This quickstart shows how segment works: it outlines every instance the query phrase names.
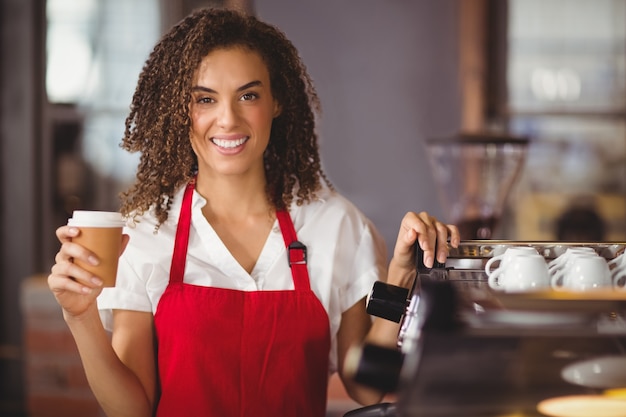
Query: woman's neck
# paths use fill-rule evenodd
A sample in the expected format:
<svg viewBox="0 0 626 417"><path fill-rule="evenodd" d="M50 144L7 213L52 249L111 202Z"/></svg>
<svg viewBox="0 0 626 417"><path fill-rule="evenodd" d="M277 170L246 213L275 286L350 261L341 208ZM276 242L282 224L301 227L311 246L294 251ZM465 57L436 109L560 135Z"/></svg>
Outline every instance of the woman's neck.
<svg viewBox="0 0 626 417"><path fill-rule="evenodd" d="M203 214L230 253L247 272L251 273L258 260L275 220L275 212L268 200L265 190L265 179L262 174L255 176L221 176L217 178L203 176L198 174L196 190L207 200L207 204L201 209Z"/></svg>
<svg viewBox="0 0 626 417"><path fill-rule="evenodd" d="M273 210L267 196L265 179L264 175L252 176L226 176L214 177L204 176L199 173L196 185L196 191L207 200L207 204L202 211L210 222L214 218L225 220L243 220L251 216L268 215L273 217Z"/></svg>

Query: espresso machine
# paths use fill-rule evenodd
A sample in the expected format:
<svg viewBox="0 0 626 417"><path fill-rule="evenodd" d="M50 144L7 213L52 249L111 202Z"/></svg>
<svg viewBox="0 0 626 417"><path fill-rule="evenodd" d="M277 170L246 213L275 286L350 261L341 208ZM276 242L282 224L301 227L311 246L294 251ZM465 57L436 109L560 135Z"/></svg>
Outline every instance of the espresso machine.
<svg viewBox="0 0 626 417"><path fill-rule="evenodd" d="M538 417L603 416L597 409L577 414L549 413L550 407L567 407L567 401L606 398L600 395L610 389L626 388L626 291L606 290L587 293L547 290L519 293L495 291L489 287L484 269L488 260L512 246L528 245L533 247L549 262L573 247L590 247L608 262L626 252L626 242L528 242L497 240L465 240L456 248L452 248L445 264L436 263L432 268L426 268L421 260L424 255L416 249L417 276L411 290L376 281L368 298L367 310L373 316L400 323L396 350L367 344L353 349L351 363L354 367L346 370L356 381L382 391L394 393L397 400L347 412L344 417ZM607 416L626 415L626 389L624 398L614 400L625 414L607 414Z"/></svg>
<svg viewBox="0 0 626 417"><path fill-rule="evenodd" d="M611 289L589 292L545 290L517 293L498 292L489 286L485 267L489 260L514 246L531 246L549 263L574 246L591 248L609 262L625 252L626 242L532 242L494 239L506 202L524 164L528 140L520 137L464 134L449 138L428 140L427 145L432 169L449 222L459 225L462 240L458 248L451 248L445 264L435 262L432 268L424 266L422 250L415 248L416 275L412 288L401 288L381 282L375 283L367 300L367 310L370 315L400 324L396 349L367 344L353 348L346 373L359 383L393 394L394 401L349 411L344 417L554 417L603 416L597 407L585 411L583 401L594 399L611 400L600 394L612 389L624 388L624 398L615 400L624 414L604 414L626 416L626 292ZM568 414L562 411L568 407L579 414Z"/></svg>

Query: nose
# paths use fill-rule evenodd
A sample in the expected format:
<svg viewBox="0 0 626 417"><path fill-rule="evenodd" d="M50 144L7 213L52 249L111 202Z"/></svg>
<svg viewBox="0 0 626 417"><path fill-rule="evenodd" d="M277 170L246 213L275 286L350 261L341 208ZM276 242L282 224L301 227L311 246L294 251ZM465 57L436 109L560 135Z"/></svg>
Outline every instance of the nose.
<svg viewBox="0 0 626 417"><path fill-rule="evenodd" d="M218 126L222 128L229 128L237 124L238 116L236 104L229 101L222 101L219 110L217 121Z"/></svg>

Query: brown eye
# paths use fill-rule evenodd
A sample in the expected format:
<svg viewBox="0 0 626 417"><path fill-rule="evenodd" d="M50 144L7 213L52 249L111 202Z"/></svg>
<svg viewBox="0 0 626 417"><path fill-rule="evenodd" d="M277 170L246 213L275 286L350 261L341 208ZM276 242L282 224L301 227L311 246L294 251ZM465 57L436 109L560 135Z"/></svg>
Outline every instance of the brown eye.
<svg viewBox="0 0 626 417"><path fill-rule="evenodd" d="M249 101L254 100L258 98L258 95L255 93L246 93L242 95L241 100L244 101Z"/></svg>

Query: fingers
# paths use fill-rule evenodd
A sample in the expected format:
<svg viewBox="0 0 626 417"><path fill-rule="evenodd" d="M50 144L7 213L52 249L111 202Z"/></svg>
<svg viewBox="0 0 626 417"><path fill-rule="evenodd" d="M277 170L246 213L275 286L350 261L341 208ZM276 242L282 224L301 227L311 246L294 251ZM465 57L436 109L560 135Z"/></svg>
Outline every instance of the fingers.
<svg viewBox="0 0 626 417"><path fill-rule="evenodd" d="M77 235L81 232L78 228L65 225L56 229L56 235L59 241L62 243L69 241L74 237L79 236Z"/></svg>
<svg viewBox="0 0 626 417"><path fill-rule="evenodd" d="M78 236L80 230L74 227L62 226L57 229L56 233L57 237L62 244L55 257L55 263L52 267L48 282L50 288L53 292L57 292L65 290L76 293L88 294L102 285L102 280L75 263L79 261L84 265L91 265L95 266L99 264L99 260L94 253L79 244L72 242L72 238Z"/></svg>
<svg viewBox="0 0 626 417"><path fill-rule="evenodd" d="M461 239L460 233L458 227L455 225L449 224L445 225L449 233L450 238L449 240L452 247L456 248L459 246Z"/></svg>
<svg viewBox="0 0 626 417"><path fill-rule="evenodd" d="M73 279L66 275L54 270L48 277L48 284L51 291L62 308L64 317L78 317L85 313L87 310L96 306L96 298L102 292L102 287L93 287L83 285L83 283Z"/></svg>
<svg viewBox="0 0 626 417"><path fill-rule="evenodd" d="M457 226L441 223L435 216L431 216L426 212L415 213L409 212L403 218L396 249L396 255L405 256L413 252L412 247L416 242L424 252L424 265L429 268L433 266L435 258L441 263L445 262L449 253L448 240L452 247L457 247L460 242L460 235Z"/></svg>
<svg viewBox="0 0 626 417"><path fill-rule="evenodd" d="M64 292L69 292L77 294L86 295L94 294L95 291L101 287L90 281L90 279L79 281L78 279L74 279L67 275L55 274L53 271L48 277L48 285L51 291L56 294Z"/></svg>
<svg viewBox="0 0 626 417"><path fill-rule="evenodd" d="M83 262L94 266L99 264L99 260L95 254L84 247L76 243L73 243L71 239L81 233L78 228L64 226L57 229L57 236L61 243L61 247L55 258L56 263L66 262L70 262L75 259L80 260Z"/></svg>
<svg viewBox="0 0 626 417"><path fill-rule="evenodd" d="M49 279L49 284L55 283L55 288L50 285L51 289L65 289L71 291L81 293L90 293L92 289L102 286L102 280L83 268L82 268L70 260L57 261L52 267Z"/></svg>
<svg viewBox="0 0 626 417"><path fill-rule="evenodd" d="M56 230L57 237L61 243L61 247L55 258L55 262L48 277L48 286L63 309L64 315L78 317L95 306L97 296L103 291L103 281L88 270L90 265L97 265L99 262L95 254L71 240L80 234L80 230L72 227L62 226Z"/></svg>

